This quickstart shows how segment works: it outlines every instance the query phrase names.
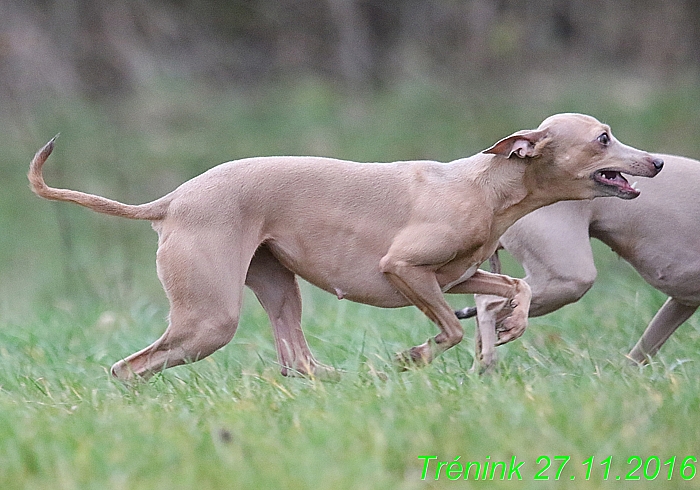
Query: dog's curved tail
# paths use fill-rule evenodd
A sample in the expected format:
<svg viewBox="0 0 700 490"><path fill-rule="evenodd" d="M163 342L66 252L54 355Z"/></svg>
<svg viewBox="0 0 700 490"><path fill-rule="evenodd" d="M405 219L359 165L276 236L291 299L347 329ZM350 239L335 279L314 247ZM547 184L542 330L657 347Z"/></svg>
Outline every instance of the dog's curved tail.
<svg viewBox="0 0 700 490"><path fill-rule="evenodd" d="M30 164L28 175L31 189L36 195L51 200L73 202L97 212L110 215L133 219L148 220L158 220L163 218L167 211L169 200L164 198L148 203L140 205L130 205L95 195L73 190L52 188L45 183L42 172L43 165L53 150L57 135L36 153Z"/></svg>

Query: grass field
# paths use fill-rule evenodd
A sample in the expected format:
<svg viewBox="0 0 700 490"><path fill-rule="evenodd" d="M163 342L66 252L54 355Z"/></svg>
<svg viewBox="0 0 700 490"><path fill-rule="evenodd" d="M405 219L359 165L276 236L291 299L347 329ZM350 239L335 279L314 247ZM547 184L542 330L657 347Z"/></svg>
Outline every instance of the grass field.
<svg viewBox="0 0 700 490"><path fill-rule="evenodd" d="M600 279L581 302L533 321L522 339L501 348L498 372L483 378L471 373L473 323L466 320L467 339L426 369L397 373L390 362L393 353L435 335L433 325L414 308L386 310L348 303L303 284L305 330L317 359L346 371L338 383L280 377L267 316L249 294L237 334L231 344L204 361L166 371L147 382L127 387L109 378L110 364L154 341L163 331L168 308L153 265L156 236L147 224L99 216L74 206L44 202L31 196L24 175L33 152L60 130L58 146L47 166L47 179L54 184L92 191L128 202L147 202L218 162L240 157L267 154L318 154L372 161L418 158L449 160L474 153L518 129L534 127L548 114L565 111L588 112L610 123L621 141L646 149L700 157L698 86L655 88L631 80L616 83L550 86L544 98L534 87L504 96L502 91L461 94L426 84L406 85L387 93L361 98L345 96L317 81L248 93L215 93L172 84L150 89L139 97L98 106L82 101L52 101L9 117L0 139L4 157L0 206L0 489L199 489L646 488L697 488L700 452L700 319L692 318L667 343L651 365L641 368L628 365L624 357L664 299L605 247L595 244ZM499 464L493 481L463 481L467 462L502 462L509 466L503 482ZM452 297L453 305L462 307L472 299ZM518 266L506 261L506 270L519 275Z"/></svg>

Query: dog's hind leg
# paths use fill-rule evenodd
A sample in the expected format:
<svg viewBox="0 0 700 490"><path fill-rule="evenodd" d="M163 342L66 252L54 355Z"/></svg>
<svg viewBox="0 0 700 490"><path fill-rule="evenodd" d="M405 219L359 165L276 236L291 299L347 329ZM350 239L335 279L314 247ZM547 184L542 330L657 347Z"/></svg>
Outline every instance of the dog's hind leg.
<svg viewBox="0 0 700 490"><path fill-rule="evenodd" d="M627 356L636 363L646 363L648 358L656 354L660 348L679 326L687 320L697 310L698 306L691 306L683 304L670 297L656 314L633 349Z"/></svg>
<svg viewBox="0 0 700 490"><path fill-rule="evenodd" d="M281 264L264 244L255 253L247 273L246 284L255 294L268 315L272 325L281 373L286 376L303 375L317 376L323 378L335 372L333 368L321 364L314 359L304 335L301 326L302 302L295 274Z"/></svg>
<svg viewBox="0 0 700 490"><path fill-rule="evenodd" d="M177 230L161 238L157 257L158 273L169 299L171 307L168 327L162 336L150 346L116 363L110 372L116 377L125 381L136 376L145 378L163 369L202 359L227 344L232 338L237 328L246 271L255 247L251 245L249 254L240 248L233 250L223 245L228 241L222 236L213 236L205 231L194 233Z"/></svg>

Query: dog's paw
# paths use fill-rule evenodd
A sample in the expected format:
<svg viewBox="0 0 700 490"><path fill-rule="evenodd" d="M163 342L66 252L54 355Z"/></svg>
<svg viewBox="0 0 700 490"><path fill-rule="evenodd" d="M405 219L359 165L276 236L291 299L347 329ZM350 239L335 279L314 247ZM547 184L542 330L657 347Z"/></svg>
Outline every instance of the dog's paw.
<svg viewBox="0 0 700 490"><path fill-rule="evenodd" d="M469 371L477 374L481 376L486 376L490 375L495 372L497 364L497 358L494 351L493 355L487 358L483 357L475 357L473 364Z"/></svg>
<svg viewBox="0 0 700 490"><path fill-rule="evenodd" d="M528 324L528 318L526 314L521 314L520 312L516 311L497 325L496 329L497 337L496 345L501 345L512 341L522 336L526 329Z"/></svg>
<svg viewBox="0 0 700 490"><path fill-rule="evenodd" d="M430 342L427 342L419 346L416 346L398 353L394 357L394 363L396 364L400 371L405 371L414 368L423 367L429 364L433 357L433 353L431 349Z"/></svg>

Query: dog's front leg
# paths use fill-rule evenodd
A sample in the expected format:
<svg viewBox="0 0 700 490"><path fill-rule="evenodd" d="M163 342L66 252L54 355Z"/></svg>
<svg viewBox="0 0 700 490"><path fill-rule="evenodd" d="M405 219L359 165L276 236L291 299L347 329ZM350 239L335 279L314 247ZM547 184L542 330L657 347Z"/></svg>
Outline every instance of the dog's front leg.
<svg viewBox="0 0 700 490"><path fill-rule="evenodd" d="M446 293L453 294L481 294L499 296L506 299L508 303L503 305L495 317L498 335L495 345L500 345L514 340L523 334L527 326L529 308L532 294L529 286L524 280L514 278L504 275L491 273L481 270L477 270L474 275L463 282L452 287ZM512 309L509 315L503 319L503 315L508 313ZM477 316L479 307L477 304Z"/></svg>
<svg viewBox="0 0 700 490"><path fill-rule="evenodd" d="M433 270L424 266L414 266L400 260L396 260L387 255L381 262L382 271L388 279L410 302L416 306L441 329L438 335L422 344L397 354L397 362L404 368L414 365L426 365L443 352L461 341L463 336L463 329L450 306L445 300Z"/></svg>

